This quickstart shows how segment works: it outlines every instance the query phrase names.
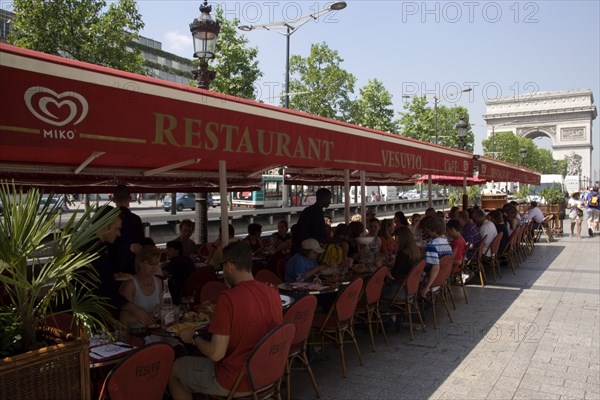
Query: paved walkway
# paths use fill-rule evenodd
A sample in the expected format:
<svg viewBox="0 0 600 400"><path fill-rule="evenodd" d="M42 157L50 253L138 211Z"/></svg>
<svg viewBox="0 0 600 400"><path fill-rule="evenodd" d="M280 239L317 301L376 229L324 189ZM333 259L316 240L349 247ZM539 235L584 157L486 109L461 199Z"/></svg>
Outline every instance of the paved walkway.
<svg viewBox="0 0 600 400"><path fill-rule="evenodd" d="M433 329L431 310L426 311L427 332L416 331L415 342L410 342L407 329L396 333L394 328L390 329L389 344L385 345L381 336L377 338L375 354L371 352L367 335L359 328L359 342L365 365L360 366L352 346L346 346L348 377L343 380L337 349L330 345L326 347L326 360L312 364L324 399L600 399L600 324L599 320L600 286L600 238L579 240L565 236L552 243L539 242L534 253L517 269L516 276L504 267L502 279L483 288L473 284L468 286L469 304L465 304L459 287L454 287L457 310L452 312L454 322L450 324L443 308L438 308L438 330ZM297 370L292 374L292 393L294 399L316 399L307 373Z"/></svg>

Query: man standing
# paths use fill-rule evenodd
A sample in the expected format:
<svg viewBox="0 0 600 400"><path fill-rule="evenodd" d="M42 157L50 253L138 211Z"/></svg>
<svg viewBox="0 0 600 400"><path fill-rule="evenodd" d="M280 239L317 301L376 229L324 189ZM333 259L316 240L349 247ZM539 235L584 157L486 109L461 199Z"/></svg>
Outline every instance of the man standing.
<svg viewBox="0 0 600 400"><path fill-rule="evenodd" d="M144 227L140 217L130 211L130 207L131 195L129 189L124 185L118 185L113 194L112 199L116 206L120 208L121 213L120 216L122 221L121 236L115 242L115 252L116 272L135 274L135 255L140 249L145 236L144 231Z"/></svg>
<svg viewBox="0 0 600 400"><path fill-rule="evenodd" d="M223 292L219 298L209 329L212 338L208 340L203 339L192 330L182 330L179 335L182 341L192 344L207 357L188 356L177 359L174 364L169 384L173 399L192 399L192 393L202 393L208 395L227 396L252 349L268 332L283 322L281 300L276 289L255 280L252 275L252 252L245 243L237 241L228 245L223 250L223 268L225 281L232 288ZM238 393L246 393L250 391L248 380L245 377L238 388Z"/></svg>
<svg viewBox="0 0 600 400"><path fill-rule="evenodd" d="M175 240L181 242L183 249L183 255L191 258L192 259L196 259L196 243L191 239L194 229L194 223L189 219L184 219L179 223L180 235Z"/></svg>
<svg viewBox="0 0 600 400"><path fill-rule="evenodd" d="M599 186L595 185L592 189L586 196L586 206L588 229L588 233L591 238L593 238L595 234L599 234L600 214L600 205Z"/></svg>
<svg viewBox="0 0 600 400"><path fill-rule="evenodd" d="M109 254L109 251L114 242L121 236L122 219L118 216L111 222L101 227L96 232L96 239L89 243L82 251L97 252L98 258L91 262L92 267L97 271L99 279L99 284L93 291L99 296L107 298L112 308L109 312L118 320L122 311L128 312L147 325L154 323L142 309L129 302L119 292L121 282L116 280L114 274L116 272L113 266L113 260ZM99 221L110 213L114 208L110 206L104 206L95 213L93 218L95 222Z"/></svg>
<svg viewBox="0 0 600 400"><path fill-rule="evenodd" d="M301 213L296 224L292 227L292 255L301 249L301 243L306 239L313 238L322 243L328 242L327 228L325 222L323 209L328 207L331 203L332 197L331 191L325 188L319 188L316 193L316 203L304 209Z"/></svg>

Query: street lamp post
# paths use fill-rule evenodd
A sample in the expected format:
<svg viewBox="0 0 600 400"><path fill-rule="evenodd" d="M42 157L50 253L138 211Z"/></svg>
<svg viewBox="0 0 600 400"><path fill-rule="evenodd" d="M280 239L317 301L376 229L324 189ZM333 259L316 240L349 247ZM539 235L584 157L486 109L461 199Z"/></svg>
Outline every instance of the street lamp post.
<svg viewBox="0 0 600 400"><path fill-rule="evenodd" d="M215 80L216 72L208 70L208 62L214 58L217 39L220 32L220 23L213 20L210 14L212 8L205 0L199 9L201 13L190 25L190 30L193 38L194 50L194 57L199 59L200 62L199 69L193 71L193 76L196 81L199 88L208 89L212 80ZM207 213L208 209L207 200L207 194L204 192L196 194L196 219L199 225L195 230L194 238L197 243L206 243L208 240L208 229L207 225L208 219Z"/></svg>
<svg viewBox="0 0 600 400"><path fill-rule="evenodd" d="M440 100L437 96L434 96L434 116L435 136L435 144L439 144L438 137L438 104ZM466 88L455 94L470 92L471 90L472 92L472 88Z"/></svg>
<svg viewBox="0 0 600 400"><path fill-rule="evenodd" d="M300 17L295 20L295 24L288 23L287 21L255 25L241 25L237 28L243 31L251 31L257 29L263 29L276 32L286 37L286 61L285 82L284 105L285 108L289 108L289 104L290 90L289 86L290 76L290 68L289 64L290 60L290 39L291 35L308 22L315 20L319 17L324 15L330 12L337 11L344 9L348 4L344 1L340 1L332 4L328 7L315 13L308 14ZM284 32L279 31L284 28Z"/></svg>
<svg viewBox="0 0 600 400"><path fill-rule="evenodd" d="M455 127L457 131L459 149L465 151L466 139L469 124L465 120L461 118ZM468 210L468 202L467 181L467 177L466 174L463 178L463 187L462 210Z"/></svg>
<svg viewBox="0 0 600 400"><path fill-rule="evenodd" d="M524 162L528 152L526 148L522 147L520 150L520 154L521 164L523 167L524 163Z"/></svg>

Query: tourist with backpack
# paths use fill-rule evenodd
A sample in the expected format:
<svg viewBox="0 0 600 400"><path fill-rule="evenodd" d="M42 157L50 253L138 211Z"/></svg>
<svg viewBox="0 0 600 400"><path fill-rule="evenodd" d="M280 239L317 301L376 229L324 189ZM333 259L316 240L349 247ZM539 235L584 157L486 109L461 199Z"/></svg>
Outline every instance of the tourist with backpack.
<svg viewBox="0 0 600 400"><path fill-rule="evenodd" d="M594 237L594 235L599 233L600 213L600 201L599 188L597 183L587 195L585 199L586 201L587 220L588 226L588 232L590 237Z"/></svg>

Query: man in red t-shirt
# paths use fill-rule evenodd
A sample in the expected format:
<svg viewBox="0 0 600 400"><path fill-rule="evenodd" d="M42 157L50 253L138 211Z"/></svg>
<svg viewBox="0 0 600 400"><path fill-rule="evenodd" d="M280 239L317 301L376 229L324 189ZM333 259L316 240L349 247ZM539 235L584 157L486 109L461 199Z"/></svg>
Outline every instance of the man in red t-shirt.
<svg viewBox="0 0 600 400"><path fill-rule="evenodd" d="M208 358L189 356L180 358L175 361L169 384L173 399L192 399L192 393L202 393L212 395L227 396L252 349L268 332L283 322L282 304L277 290L261 282L255 281L252 275L252 255L249 247L244 242L234 242L223 248L223 268L225 281L232 288L223 292L219 297L209 329L212 336L211 340L204 340L191 330L180 331L180 338L187 343L192 343ZM240 393L246 393L250 391L248 380L244 379L236 391Z"/></svg>

